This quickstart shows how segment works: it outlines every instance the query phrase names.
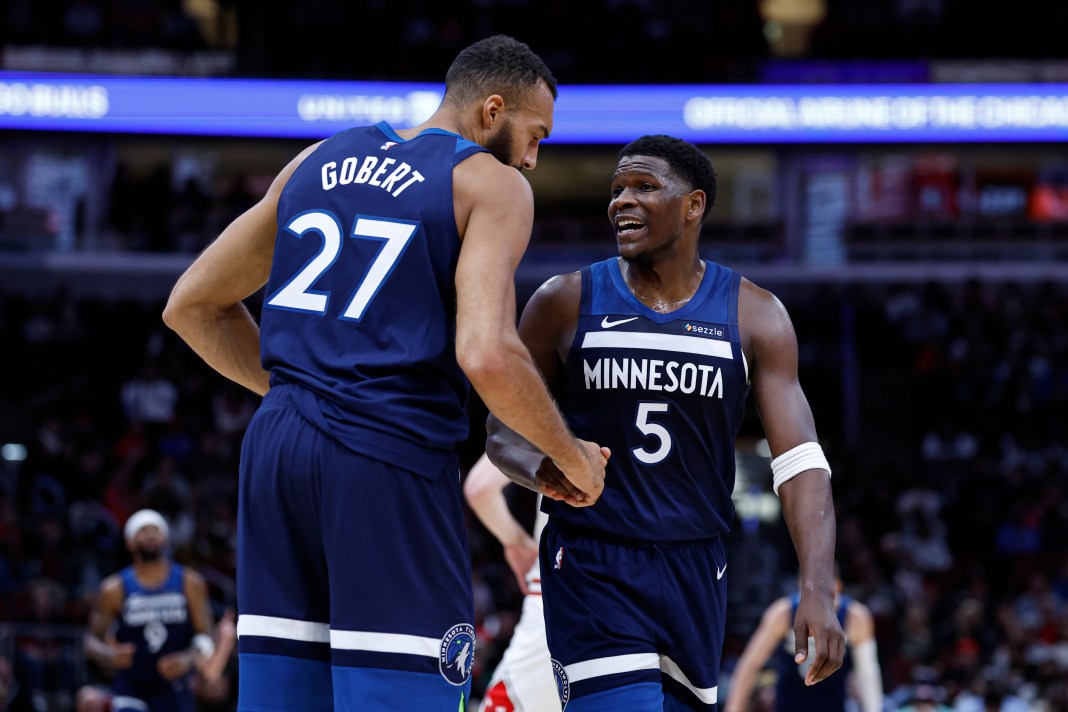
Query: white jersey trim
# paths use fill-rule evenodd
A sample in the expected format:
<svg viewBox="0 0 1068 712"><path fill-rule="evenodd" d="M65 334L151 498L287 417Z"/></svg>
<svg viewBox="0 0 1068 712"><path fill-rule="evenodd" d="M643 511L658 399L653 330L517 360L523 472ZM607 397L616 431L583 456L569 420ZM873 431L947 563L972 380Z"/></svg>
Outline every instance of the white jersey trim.
<svg viewBox="0 0 1068 712"><path fill-rule="evenodd" d="M640 349L701 355L733 360L732 346L730 342L691 336L654 333L628 332L585 332L581 348L603 348Z"/></svg>
<svg viewBox="0 0 1068 712"><path fill-rule="evenodd" d="M390 653L400 653L438 658L442 640L412 635L340 630L330 630L329 635L331 647L335 649Z"/></svg>
<svg viewBox="0 0 1068 712"><path fill-rule="evenodd" d="M588 679L612 674L645 670L655 670L660 669L660 656L656 653L636 653L595 659L573 664L565 667L569 683L573 683Z"/></svg>
<svg viewBox="0 0 1068 712"><path fill-rule="evenodd" d="M111 702L111 709L117 710L128 709L133 709L140 710L144 712L149 712L149 708L146 702L138 698L126 696L114 696Z"/></svg>
<svg viewBox="0 0 1068 712"><path fill-rule="evenodd" d="M237 629L238 637L245 636L259 636L318 643L330 643L330 632L328 623L323 623L267 616L242 614L238 616Z"/></svg>
<svg viewBox="0 0 1068 712"><path fill-rule="evenodd" d="M661 656L660 663L660 668L662 672L684 686L700 700L703 704L716 704L718 696L718 686L707 688L702 688L696 687L674 661L670 658L666 656Z"/></svg>

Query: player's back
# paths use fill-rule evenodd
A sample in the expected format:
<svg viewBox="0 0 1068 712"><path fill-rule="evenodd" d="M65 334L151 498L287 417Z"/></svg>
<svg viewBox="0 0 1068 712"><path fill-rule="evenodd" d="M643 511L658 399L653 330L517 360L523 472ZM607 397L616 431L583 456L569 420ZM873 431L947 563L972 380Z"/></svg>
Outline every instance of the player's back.
<svg viewBox="0 0 1068 712"><path fill-rule="evenodd" d="M118 677L133 684L164 687L171 684L160 676L156 666L162 656L187 649L191 644L194 633L189 613L188 601L184 591L184 568L172 561L166 581L162 585L152 588L143 586L138 580L131 565L120 573L123 584L123 603L115 638L121 643L132 643L135 647L133 666L118 673Z"/></svg>
<svg viewBox="0 0 1068 712"><path fill-rule="evenodd" d="M344 443L373 456L420 469L422 454L448 451L467 436L467 420L464 410L468 384L455 359L455 301L454 274L460 248L452 191L453 166L483 148L449 132L432 128L407 141L384 123L347 130L327 139L298 166L279 197L277 241L260 325L263 366L272 373L272 387L292 387L298 406L306 417Z"/></svg>
<svg viewBox="0 0 1068 712"><path fill-rule="evenodd" d="M657 541L678 541L714 537L728 531L733 516L734 444L749 387L737 326L738 274L708 261L704 277L692 299L680 309L668 314L656 313L637 300L626 285L615 258L583 268L579 322L565 368L561 407L576 436L610 447L613 453L606 470L605 490L594 507L575 509L547 499L543 505L553 520L619 537Z"/></svg>

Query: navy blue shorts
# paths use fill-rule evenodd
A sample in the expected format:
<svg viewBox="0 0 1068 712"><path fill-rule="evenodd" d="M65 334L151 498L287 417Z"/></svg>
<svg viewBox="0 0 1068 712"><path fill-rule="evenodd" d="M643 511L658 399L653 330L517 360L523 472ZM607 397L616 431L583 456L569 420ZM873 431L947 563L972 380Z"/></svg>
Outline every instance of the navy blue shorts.
<svg viewBox="0 0 1068 712"><path fill-rule="evenodd" d="M286 386L271 390L249 425L242 447L240 472L238 560L239 709L253 712L281 710L463 710L470 695L470 677L475 645L469 563L459 473L455 457L443 457L440 472L416 473L351 451L303 418Z"/></svg>
<svg viewBox="0 0 1068 712"><path fill-rule="evenodd" d="M555 525L551 518L541 539L540 560L548 644L562 698L569 712L716 710L719 665L724 637L726 602L726 558L720 538L670 544L611 541L597 535Z"/></svg>

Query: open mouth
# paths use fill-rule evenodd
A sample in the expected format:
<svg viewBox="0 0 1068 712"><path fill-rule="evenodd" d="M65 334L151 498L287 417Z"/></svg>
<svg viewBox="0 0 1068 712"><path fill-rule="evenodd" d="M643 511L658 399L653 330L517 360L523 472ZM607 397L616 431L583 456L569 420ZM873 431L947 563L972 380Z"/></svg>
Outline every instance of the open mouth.
<svg viewBox="0 0 1068 712"><path fill-rule="evenodd" d="M637 219L628 217L622 217L615 220L615 225L618 235L628 235L645 228L645 223Z"/></svg>

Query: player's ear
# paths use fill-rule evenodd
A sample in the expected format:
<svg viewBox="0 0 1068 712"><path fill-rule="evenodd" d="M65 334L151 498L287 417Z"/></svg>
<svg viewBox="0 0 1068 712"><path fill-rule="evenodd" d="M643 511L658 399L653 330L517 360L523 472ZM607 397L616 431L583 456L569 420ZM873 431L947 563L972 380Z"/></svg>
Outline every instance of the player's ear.
<svg viewBox="0 0 1068 712"><path fill-rule="evenodd" d="M498 94L493 94L485 99L482 108L482 120L486 128L491 128L499 119L504 110L505 103L503 97Z"/></svg>
<svg viewBox="0 0 1068 712"><path fill-rule="evenodd" d="M699 219L703 218L706 205L706 196L703 190L694 190L687 196L687 219Z"/></svg>

